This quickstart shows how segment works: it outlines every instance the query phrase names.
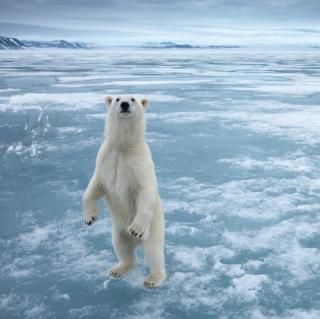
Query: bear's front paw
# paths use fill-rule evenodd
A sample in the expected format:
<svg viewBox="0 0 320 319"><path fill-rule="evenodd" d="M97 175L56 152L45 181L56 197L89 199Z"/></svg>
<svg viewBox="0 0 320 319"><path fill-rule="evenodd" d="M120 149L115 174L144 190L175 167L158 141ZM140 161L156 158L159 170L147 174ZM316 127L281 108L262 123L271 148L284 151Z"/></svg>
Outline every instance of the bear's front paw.
<svg viewBox="0 0 320 319"><path fill-rule="evenodd" d="M98 216L100 211L98 207L96 207L94 208L89 210L84 213L84 218L85 224L89 225L93 224L96 220Z"/></svg>
<svg viewBox="0 0 320 319"><path fill-rule="evenodd" d="M147 238L148 234L148 230L146 226L145 228L145 225L141 223L138 223L134 221L129 227L128 230L129 233L136 238L143 239Z"/></svg>

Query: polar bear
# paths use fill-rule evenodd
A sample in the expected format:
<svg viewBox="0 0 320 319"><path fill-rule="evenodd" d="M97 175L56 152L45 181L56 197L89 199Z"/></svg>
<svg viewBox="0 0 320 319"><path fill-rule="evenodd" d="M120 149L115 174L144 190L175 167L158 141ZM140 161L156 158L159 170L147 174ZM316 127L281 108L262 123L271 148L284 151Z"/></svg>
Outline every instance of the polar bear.
<svg viewBox="0 0 320 319"><path fill-rule="evenodd" d="M131 96L117 97L106 96L106 101L108 108L105 132L105 139L100 148L97 155L95 171L83 196L84 219L86 224L90 225L95 222L100 211L96 201L103 195L112 218L112 243L119 261L110 271L110 275L114 277L120 277L132 269L136 263L135 248L141 244L144 252L144 256L150 269L150 273L144 280L144 287L155 287L161 285L166 277L164 255L164 221L163 210L159 194L153 161L150 150L145 140L145 126L144 111L148 104L148 99L139 99Z"/></svg>

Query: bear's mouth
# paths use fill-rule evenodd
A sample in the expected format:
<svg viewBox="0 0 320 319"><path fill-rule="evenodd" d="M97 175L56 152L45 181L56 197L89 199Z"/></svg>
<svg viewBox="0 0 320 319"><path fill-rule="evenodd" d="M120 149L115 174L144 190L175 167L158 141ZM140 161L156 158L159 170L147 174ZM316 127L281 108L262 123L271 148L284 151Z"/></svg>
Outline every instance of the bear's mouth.
<svg viewBox="0 0 320 319"><path fill-rule="evenodd" d="M127 114L132 113L128 110L121 110L120 113L129 113Z"/></svg>

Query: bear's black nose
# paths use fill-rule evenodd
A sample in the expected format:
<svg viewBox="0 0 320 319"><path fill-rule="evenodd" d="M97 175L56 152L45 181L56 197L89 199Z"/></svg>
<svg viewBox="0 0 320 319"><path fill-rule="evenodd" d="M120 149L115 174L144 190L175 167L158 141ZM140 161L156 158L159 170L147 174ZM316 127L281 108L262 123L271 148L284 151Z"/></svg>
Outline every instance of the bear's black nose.
<svg viewBox="0 0 320 319"><path fill-rule="evenodd" d="M130 104L128 102L124 101L123 102L122 101L120 105L121 107L121 112L128 112L128 110L130 106Z"/></svg>

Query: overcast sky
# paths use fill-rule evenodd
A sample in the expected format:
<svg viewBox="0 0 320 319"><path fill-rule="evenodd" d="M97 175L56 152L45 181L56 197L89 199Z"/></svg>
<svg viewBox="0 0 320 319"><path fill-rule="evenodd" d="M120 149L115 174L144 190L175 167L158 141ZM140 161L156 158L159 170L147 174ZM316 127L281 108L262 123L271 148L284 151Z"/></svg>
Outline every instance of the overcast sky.
<svg viewBox="0 0 320 319"><path fill-rule="evenodd" d="M150 41L173 41L181 43L204 44L232 44L283 43L320 44L320 0L149 0L90 0L0 0L0 34L7 36L14 36L24 39L56 39L79 40L109 44L123 44L142 43Z"/></svg>

